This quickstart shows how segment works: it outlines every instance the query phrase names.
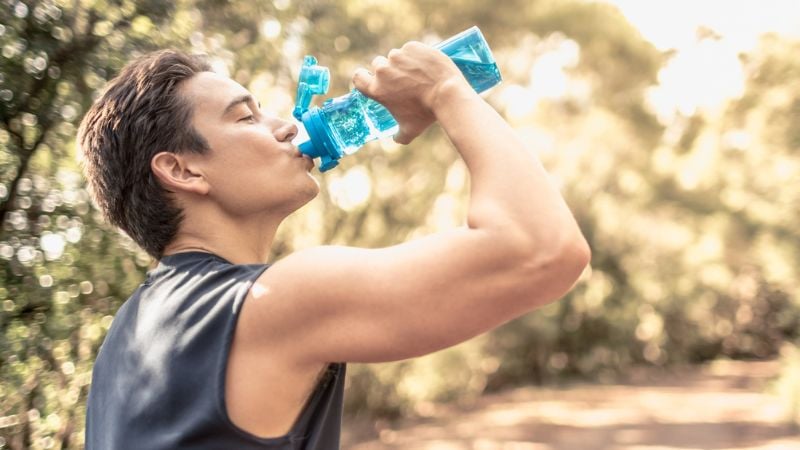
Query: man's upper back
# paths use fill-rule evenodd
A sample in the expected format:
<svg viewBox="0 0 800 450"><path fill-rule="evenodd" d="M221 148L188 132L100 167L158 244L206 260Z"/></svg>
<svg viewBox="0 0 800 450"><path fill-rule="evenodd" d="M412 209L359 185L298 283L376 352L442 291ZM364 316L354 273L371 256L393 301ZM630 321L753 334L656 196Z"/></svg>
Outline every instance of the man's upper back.
<svg viewBox="0 0 800 450"><path fill-rule="evenodd" d="M263 449L338 449L344 375L344 365L332 364L319 382L289 433L279 438L261 439L237 427L229 418L225 402L225 383L227 362L241 306L253 282L266 269L265 265L235 265L208 253L190 252L166 256L143 284L118 312L95 364L87 411L86 449L152 449Z"/></svg>

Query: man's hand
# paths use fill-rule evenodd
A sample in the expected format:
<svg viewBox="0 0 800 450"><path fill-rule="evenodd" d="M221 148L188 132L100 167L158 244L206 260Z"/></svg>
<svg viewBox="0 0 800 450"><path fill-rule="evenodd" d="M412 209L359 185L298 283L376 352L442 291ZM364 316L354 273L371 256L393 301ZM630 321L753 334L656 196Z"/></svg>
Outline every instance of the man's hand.
<svg viewBox="0 0 800 450"><path fill-rule="evenodd" d="M431 47L418 42L409 42L400 49L393 49L388 53L388 57L378 56L372 62L372 73L362 68L357 70L353 77L354 86L367 96L384 105L392 114L399 124L399 131L394 138L397 143L408 144L428 128L436 119L436 108L453 92L476 95L454 63L443 53Z"/></svg>

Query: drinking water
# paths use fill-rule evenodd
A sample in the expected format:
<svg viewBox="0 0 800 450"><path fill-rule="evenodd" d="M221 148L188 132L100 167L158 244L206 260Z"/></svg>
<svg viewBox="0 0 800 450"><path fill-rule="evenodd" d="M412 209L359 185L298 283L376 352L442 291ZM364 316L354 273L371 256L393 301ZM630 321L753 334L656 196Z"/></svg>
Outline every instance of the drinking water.
<svg viewBox="0 0 800 450"><path fill-rule="evenodd" d="M308 108L313 95L326 94L330 77L328 69L317 65L316 59L307 55L301 70L294 116L303 123L310 139L299 145L300 151L314 158L321 158L320 170L324 172L336 166L343 155L353 154L366 143L379 138L392 136L398 132L398 124L385 107L354 89L350 93L328 100L319 108ZM477 27L473 27L434 46L450 57L476 92L480 93L501 82L501 75L484 37Z"/></svg>

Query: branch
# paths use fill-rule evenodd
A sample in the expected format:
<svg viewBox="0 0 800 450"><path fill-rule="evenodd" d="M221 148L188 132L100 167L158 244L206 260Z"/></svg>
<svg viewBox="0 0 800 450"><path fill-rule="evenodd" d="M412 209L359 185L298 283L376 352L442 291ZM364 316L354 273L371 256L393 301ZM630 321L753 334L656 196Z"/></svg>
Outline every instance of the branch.
<svg viewBox="0 0 800 450"><path fill-rule="evenodd" d="M23 419L21 436L23 449L27 449L31 448L31 439L32 429L28 413L34 406L34 399L39 383L38 373L34 372L30 377L23 388L23 395L25 395L25 400L23 403L23 410L21 413Z"/></svg>
<svg viewBox="0 0 800 450"><path fill-rule="evenodd" d="M20 161L18 166L16 175L8 187L8 197L0 203L0 224L4 223L7 215L12 208L17 196L18 186L22 178L27 171L28 167L33 155L43 142L50 130L52 124L46 121L42 126L40 134L35 142L28 148L25 147L24 142L19 143L20 150L19 157ZM0 240L4 239L6 234L5 227L0 227ZM15 137L21 140L22 136L18 134L14 133Z"/></svg>
<svg viewBox="0 0 800 450"><path fill-rule="evenodd" d="M40 120L46 117L42 114L38 114L41 126L41 134L31 146L26 147L22 135L12 130L8 121L5 122L6 129L17 142L19 164L14 178L8 187L8 197L0 203L0 224L5 222L8 212L13 208L13 204L17 196L18 186L22 178L26 174L30 161L46 137L52 125L49 120ZM83 60L85 55L89 53L97 46L100 41L98 37L91 35L90 31L85 34L75 37L70 44L59 48L52 59L51 64L59 66L68 65L73 61L77 63ZM35 80L24 103L20 104L14 111L10 113L9 117L17 116L20 112L30 110L30 103L32 99L39 97L42 92L56 81L45 76ZM97 14L92 11L89 16L89 25L86 29L91 30L98 19ZM43 102L40 111L48 111L52 101ZM0 240L5 237L6 231L0 226Z"/></svg>

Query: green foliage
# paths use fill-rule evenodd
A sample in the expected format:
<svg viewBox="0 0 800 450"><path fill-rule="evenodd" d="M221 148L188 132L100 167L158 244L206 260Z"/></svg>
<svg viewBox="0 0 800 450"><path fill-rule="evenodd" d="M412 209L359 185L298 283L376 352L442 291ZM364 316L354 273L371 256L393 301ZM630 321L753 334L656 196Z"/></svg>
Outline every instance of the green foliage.
<svg viewBox="0 0 800 450"><path fill-rule="evenodd" d="M349 368L347 407L351 414L389 417L424 413L431 401L469 400L483 391L515 384L552 382L574 375L606 380L636 364L667 365L725 357L764 358L776 356L783 343L800 339L800 250L798 246L800 147L800 98L793 82L800 76L799 44L771 36L743 59L748 75L746 93L721 115L703 112L659 122L644 100L668 56L655 51L612 7L579 1L517 0L506 2L399 0L393 2L333 0L255 2L91 0L0 1L0 214L4 217L0 237L0 448L82 448L84 407L93 359L117 308L137 286L151 261L127 239L104 223L90 201L76 163L74 138L78 121L105 84L130 58L155 48L172 47L208 54L212 63L252 91L267 109L287 117L292 108L296 75L303 53L311 53L332 70L331 97L347 91L354 68L410 39L433 42L477 23L496 52L505 81L486 98L512 123L554 174L593 248L593 263L569 297L468 343L413 361ZM388 142L374 143L321 177L321 197L288 220L279 232L272 255L276 258L303 247L327 243L377 247L394 244L438 229L462 224L470 185L466 170L440 130L432 129L407 148ZM537 68L556 60L569 83L566 91L531 95L531 89L546 82Z"/></svg>
<svg viewBox="0 0 800 450"><path fill-rule="evenodd" d="M0 215L5 217L0 234L0 325L0 376L3 393L0 405L0 443L10 448L62 448L82 446L83 411L94 357L117 308L136 286L149 259L104 223L92 206L75 161L74 140L77 123L95 95L130 56L161 44L157 36L152 37L153 28L167 23L172 7L163 2L110 1L106 2L4 1L0 11L0 49L0 198Z"/></svg>

